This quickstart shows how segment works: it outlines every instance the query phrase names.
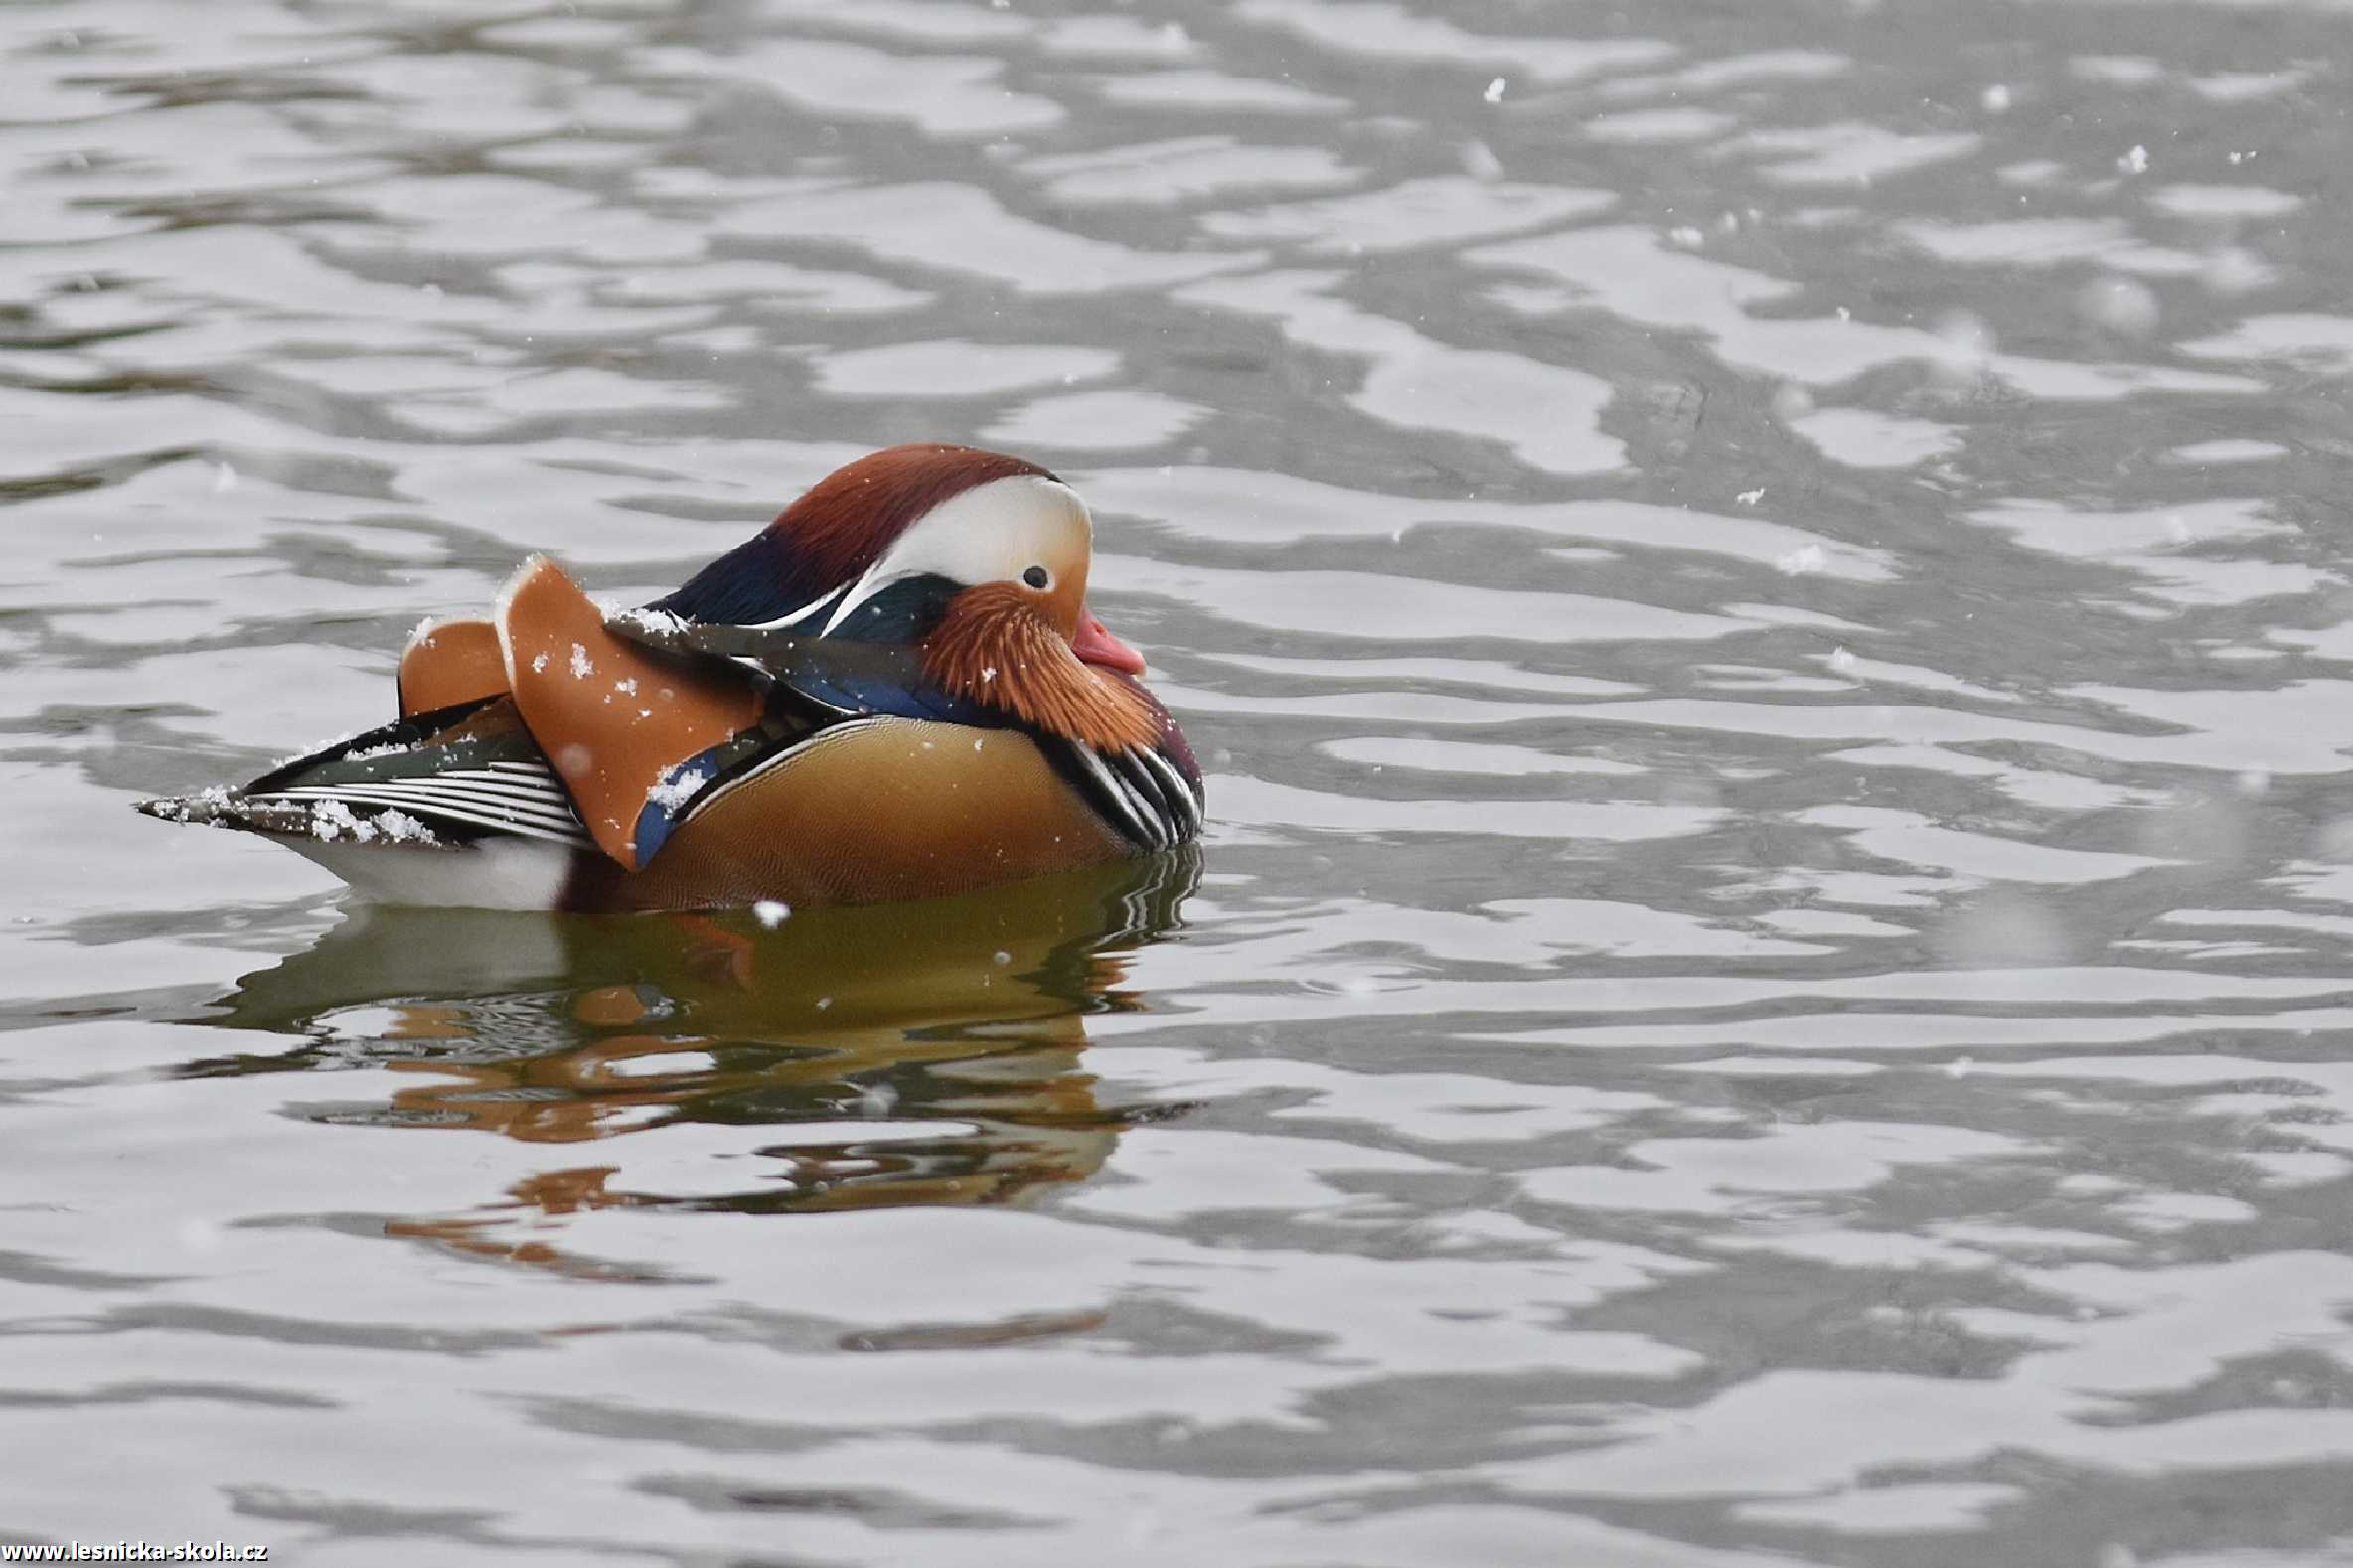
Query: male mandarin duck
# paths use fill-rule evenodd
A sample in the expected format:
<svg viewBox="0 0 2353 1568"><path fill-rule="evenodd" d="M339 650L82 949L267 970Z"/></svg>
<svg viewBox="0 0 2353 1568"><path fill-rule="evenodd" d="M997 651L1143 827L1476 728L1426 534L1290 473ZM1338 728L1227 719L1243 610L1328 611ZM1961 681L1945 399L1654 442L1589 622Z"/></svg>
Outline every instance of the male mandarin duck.
<svg viewBox="0 0 2353 1568"><path fill-rule="evenodd" d="M878 902L923 897L1147 855L1193 840L1202 822L1202 777L1180 730L1138 680L1145 662L1085 608L1093 529L1085 503L1050 472L1025 460L959 446L925 444L876 451L828 475L750 540L646 608L609 617L550 559L529 558L500 593L491 619L426 623L398 664L399 719L280 766L242 787L139 804L150 815L268 834L385 902L592 912Z"/></svg>

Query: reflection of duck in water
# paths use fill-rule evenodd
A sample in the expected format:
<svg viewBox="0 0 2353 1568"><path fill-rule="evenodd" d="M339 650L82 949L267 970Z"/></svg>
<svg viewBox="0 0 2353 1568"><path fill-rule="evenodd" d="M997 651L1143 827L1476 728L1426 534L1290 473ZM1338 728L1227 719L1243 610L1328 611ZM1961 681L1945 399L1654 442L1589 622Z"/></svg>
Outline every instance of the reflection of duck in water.
<svg viewBox="0 0 2353 1568"><path fill-rule="evenodd" d="M141 804L150 814L275 836L377 898L423 905L596 911L732 907L770 899L799 908L922 897L1127 860L1192 841L1201 826L1201 777L1180 731L1137 679L1145 664L1086 609L1093 524L1078 496L1037 465L965 447L925 445L875 452L824 479L759 534L645 610L610 619L550 560L527 561L500 595L491 618L421 628L400 662L401 719L278 768L241 788Z"/></svg>
<svg viewBox="0 0 2353 1568"><path fill-rule="evenodd" d="M1121 989L1126 954L1170 931L1198 871L1190 850L949 899L797 913L771 928L739 914L592 921L461 911L364 910L309 951L246 978L206 1024L312 1036L291 1054L219 1057L185 1069L200 1074L330 1070L339 1065L388 1066L417 1079L383 1103L306 1104L303 1114L361 1126L487 1132L540 1144L599 1143L594 1158L535 1175L487 1212L400 1224L399 1230L510 1256L509 1225L582 1208L635 1205L762 1211L1017 1201L1040 1185L1085 1178L1136 1114L1102 1105L1079 1061L1086 1015L1139 1005ZM677 1170L662 1131L693 1125L720 1181L683 1192L631 1181L633 1156L652 1155Z"/></svg>

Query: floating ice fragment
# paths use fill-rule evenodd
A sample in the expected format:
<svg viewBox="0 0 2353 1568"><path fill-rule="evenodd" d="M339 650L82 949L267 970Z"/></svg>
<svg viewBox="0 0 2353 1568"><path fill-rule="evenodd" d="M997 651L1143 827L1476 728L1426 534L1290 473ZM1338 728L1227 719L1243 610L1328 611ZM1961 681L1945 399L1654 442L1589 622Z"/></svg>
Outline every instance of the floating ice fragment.
<svg viewBox="0 0 2353 1568"><path fill-rule="evenodd" d="M761 900L753 904L752 911L755 917L765 929L774 929L790 917L792 911L788 904L775 900Z"/></svg>
<svg viewBox="0 0 2353 1568"><path fill-rule="evenodd" d="M594 673L594 666L584 646L575 641L571 646L568 670L575 679L585 679Z"/></svg>
<svg viewBox="0 0 2353 1568"><path fill-rule="evenodd" d="M535 655L532 661L532 669L535 674L545 673L549 663L549 654L542 652Z"/></svg>
<svg viewBox="0 0 2353 1568"><path fill-rule="evenodd" d="M1504 96L1507 88L1506 78L1499 77L1492 79L1484 91L1484 100L1490 104L1499 103Z"/></svg>
<svg viewBox="0 0 2353 1568"><path fill-rule="evenodd" d="M1765 492L1764 486L1738 493L1735 498L1737 503L1746 506L1755 506L1760 502Z"/></svg>
<svg viewBox="0 0 2353 1568"><path fill-rule="evenodd" d="M2136 175L2145 173L2149 167L2150 162L2148 153L2144 145L2135 144L2129 151L2117 160L2117 166L2120 172Z"/></svg>
<svg viewBox="0 0 2353 1568"><path fill-rule="evenodd" d="M1834 648L1828 658L1827 663L1832 670L1843 674L1853 672L1858 662L1856 658L1845 646L1841 645Z"/></svg>

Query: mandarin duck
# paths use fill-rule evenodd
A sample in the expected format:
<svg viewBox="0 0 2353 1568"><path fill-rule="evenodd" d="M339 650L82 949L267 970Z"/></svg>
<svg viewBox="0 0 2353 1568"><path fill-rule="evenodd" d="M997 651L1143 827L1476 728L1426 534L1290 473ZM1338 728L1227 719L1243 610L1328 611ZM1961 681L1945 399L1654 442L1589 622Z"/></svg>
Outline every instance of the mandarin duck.
<svg viewBox="0 0 2353 1568"><path fill-rule="evenodd" d="M825 477L758 534L645 608L608 615L551 559L526 559L483 619L426 622L397 665L398 719L283 764L245 785L138 804L148 815L259 833L285 843L381 902L593 912L872 903L933 896L1149 855L1194 840L1202 823L1202 777L1181 731L1139 680L1145 662L1086 609L1093 524L1077 493L1033 462L965 447L925 443L873 452Z"/></svg>

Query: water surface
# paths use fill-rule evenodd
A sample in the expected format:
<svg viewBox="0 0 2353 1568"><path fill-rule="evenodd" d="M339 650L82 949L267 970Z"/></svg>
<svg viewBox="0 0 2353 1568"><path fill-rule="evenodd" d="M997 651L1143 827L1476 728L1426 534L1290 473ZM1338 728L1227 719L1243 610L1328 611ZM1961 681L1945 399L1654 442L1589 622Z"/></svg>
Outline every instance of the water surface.
<svg viewBox="0 0 2353 1568"><path fill-rule="evenodd" d="M476 6L37 0L0 10L1 771L12 813L0 889L0 1355L6 1539L271 1542L290 1563L1090 1564L2248 1568L2353 1561L2352 585L2345 576L2351 91L2341 4L1808 3L1592 8L1490 0ZM1009 446L1064 472L1098 509L1097 607L1142 648L1211 773L1202 854L920 910L592 923L346 908L317 869L262 843L137 819L131 799L235 777L388 712L393 656L417 618L481 606L524 552L552 550L611 595L657 593L853 454L917 437Z"/></svg>

